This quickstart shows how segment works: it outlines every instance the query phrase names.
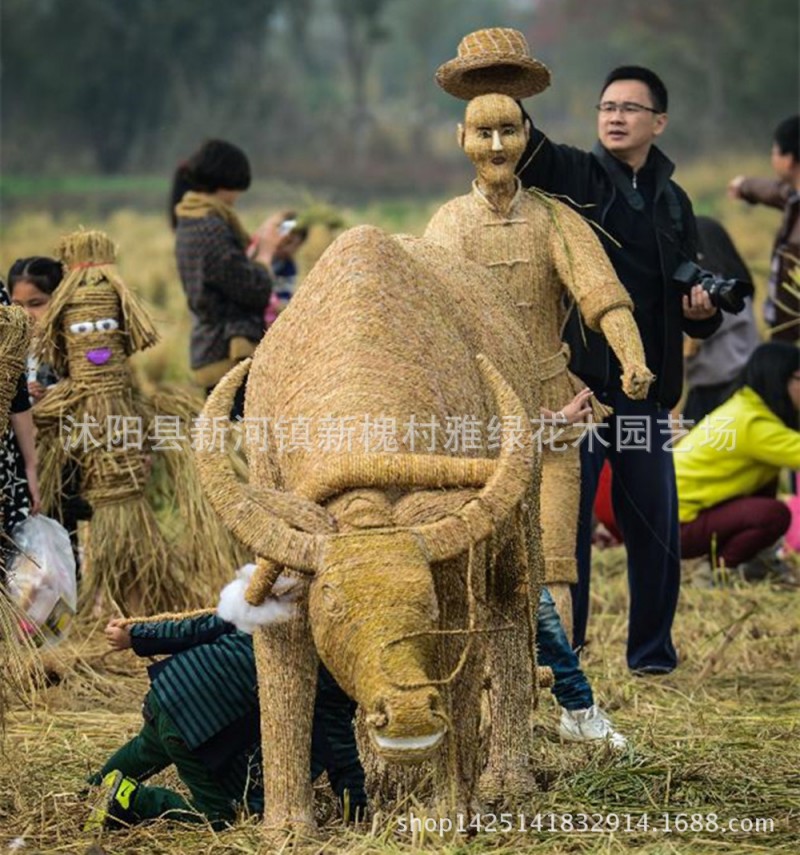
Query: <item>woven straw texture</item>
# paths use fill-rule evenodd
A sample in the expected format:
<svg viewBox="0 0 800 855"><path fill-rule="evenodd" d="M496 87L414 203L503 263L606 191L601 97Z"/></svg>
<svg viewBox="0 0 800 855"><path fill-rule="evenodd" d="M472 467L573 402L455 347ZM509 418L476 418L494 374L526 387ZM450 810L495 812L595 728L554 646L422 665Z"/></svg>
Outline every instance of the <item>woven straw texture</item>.
<svg viewBox="0 0 800 855"><path fill-rule="evenodd" d="M20 377L24 371L25 357L30 339L30 325L28 317L21 308L0 305L0 443L5 436L8 428L11 403L17 391ZM0 501L0 532L2 532L3 520L3 502ZM0 549L0 571L2 571L3 551Z"/></svg>
<svg viewBox="0 0 800 855"><path fill-rule="evenodd" d="M183 419L185 432L192 411L185 400L149 399L139 391L128 361L129 355L156 342L154 326L138 299L124 284L116 267L114 243L102 232L80 231L64 237L57 251L68 272L47 308L39 340L40 353L63 377L33 409L37 427L43 505L46 511L56 505L61 494L61 474L68 458L80 466L80 491L95 511L88 527L80 608L94 608L101 598L107 607L116 606L128 615L201 604L229 573L241 554L202 497L192 456L185 447L170 454L150 454L146 440L156 414L170 413ZM154 513L150 485L153 465L164 465L173 495L166 500L184 510L185 527L179 539L167 537ZM131 424L137 427L133 437L125 433Z"/></svg>
<svg viewBox="0 0 800 855"><path fill-rule="evenodd" d="M478 190L468 195L452 200L435 213L426 230L425 236L487 267L494 284L512 299L519 317L529 335L540 369L542 406L557 411L585 385L567 370L569 354L559 338L566 312L562 299L566 290L575 298L589 326L596 329L601 311L631 303L612 273L602 248L579 217L561 203L519 192L507 216L492 208ZM579 499L579 456L576 444L579 428L566 429L559 439L558 451L544 445L541 505L547 583L577 581L574 553Z"/></svg>
<svg viewBox="0 0 800 855"><path fill-rule="evenodd" d="M0 305L0 436L6 433L11 403L17 391L20 376L24 373L25 357L30 339L30 324L27 316L21 308Z"/></svg>
<svg viewBox="0 0 800 855"><path fill-rule="evenodd" d="M509 168L507 184L483 188L476 179L471 193L446 203L433 215L424 236L487 268L496 287L510 297L527 332L539 365L542 406L558 412L585 385L568 370L569 351L560 338L568 313L565 297L572 301L589 328L604 332L624 364L644 365L642 344L630 310L633 302L617 278L600 243L587 224L566 205L545 195L520 189ZM566 605L566 591L558 587L578 581L574 555L580 492L580 466L577 442L583 429L578 426L561 431L544 445L541 502L541 514L547 583L554 586L558 605ZM485 115L504 115L509 99L493 93L478 100ZM571 623L570 609L562 607L560 611L568 631ZM594 401L594 418L602 419L608 412ZM494 204L493 190L509 202L505 205ZM512 114L519 113L512 103Z"/></svg>
<svg viewBox="0 0 800 855"><path fill-rule="evenodd" d="M550 84L550 71L543 63L531 57L527 41L520 31L507 28L489 28L473 32L464 37L459 44L456 57L440 66L435 75L438 85L448 93L463 100L490 93L501 93L516 99L521 99L543 92Z"/></svg>
<svg viewBox="0 0 800 855"><path fill-rule="evenodd" d="M528 789L526 757L535 672L531 600L542 574L537 512L538 469L526 451L507 444L498 459L483 442L457 456L449 453L443 431L422 452L398 433L397 451L364 453L360 445L350 453L304 450L282 451L274 439L267 453L250 454L251 486L245 490L222 475L218 458L199 455L204 484L224 520L266 560L262 566L271 581L279 564L314 572L307 603L293 623L262 629L258 646L263 738L270 740L270 763L265 769L266 825L312 824L307 776L315 649L339 683L362 705L368 742L399 738L427 739L416 749L378 746L387 760L417 762L433 756L438 800L467 807L476 795L479 766L478 731L482 677L487 661L493 669L495 736L490 752L492 789L513 793ZM493 415L524 420L539 409L536 366L515 309L503 293L487 289L485 272L435 245L415 238L393 238L374 228L364 227L345 232L325 253L258 348L249 374L246 418L281 416L315 425L324 419L394 419L397 424L472 415L485 426ZM315 521L304 532L263 513L263 497L275 489L286 490L296 503L324 501L338 533L326 536ZM223 414L245 367L228 375L209 400L205 415ZM491 547L473 546L494 532ZM523 512L510 513L524 494Z"/></svg>

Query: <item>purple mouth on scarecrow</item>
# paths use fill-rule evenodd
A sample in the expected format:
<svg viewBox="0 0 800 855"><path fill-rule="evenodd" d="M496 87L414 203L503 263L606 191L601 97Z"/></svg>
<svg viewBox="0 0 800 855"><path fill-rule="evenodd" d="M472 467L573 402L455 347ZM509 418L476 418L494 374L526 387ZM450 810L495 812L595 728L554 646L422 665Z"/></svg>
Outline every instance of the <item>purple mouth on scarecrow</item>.
<svg viewBox="0 0 800 855"><path fill-rule="evenodd" d="M104 365L110 358L113 351L109 348L97 348L86 352L86 357L88 361L95 365Z"/></svg>

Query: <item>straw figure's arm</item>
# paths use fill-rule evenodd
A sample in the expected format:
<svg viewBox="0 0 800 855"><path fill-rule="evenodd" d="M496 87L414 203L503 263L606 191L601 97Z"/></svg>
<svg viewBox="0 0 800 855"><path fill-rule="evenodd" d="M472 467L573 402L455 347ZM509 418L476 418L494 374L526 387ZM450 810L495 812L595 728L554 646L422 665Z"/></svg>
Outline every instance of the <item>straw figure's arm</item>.
<svg viewBox="0 0 800 855"><path fill-rule="evenodd" d="M622 388L627 396L635 400L644 399L654 378L653 373L647 368L641 339L631 311L624 308L614 308L600 317L600 327L609 345L614 352L622 367Z"/></svg>
<svg viewBox="0 0 800 855"><path fill-rule="evenodd" d="M551 232L551 248L556 268L562 281L573 296L588 327L596 332L601 332L619 360L623 370L622 383L625 394L634 399L644 399L654 376L646 365L643 344L632 312L633 304L630 296L619 280L600 242L588 224L566 205L551 200L553 221Z"/></svg>
<svg viewBox="0 0 800 855"><path fill-rule="evenodd" d="M64 432L64 427L69 424L69 419L78 409L72 383L68 377L48 389L48 394L39 400L32 409L33 416L37 431L36 440L40 491L43 512L51 516L61 504L64 467L71 461L77 462L79 455L77 449L72 449L70 436Z"/></svg>

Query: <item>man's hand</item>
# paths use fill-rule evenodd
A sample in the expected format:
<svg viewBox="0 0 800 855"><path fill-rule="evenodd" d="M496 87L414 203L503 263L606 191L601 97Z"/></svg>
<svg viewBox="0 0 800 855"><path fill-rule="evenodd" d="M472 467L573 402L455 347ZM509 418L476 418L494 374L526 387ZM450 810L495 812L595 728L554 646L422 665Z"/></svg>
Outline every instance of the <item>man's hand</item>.
<svg viewBox="0 0 800 855"><path fill-rule="evenodd" d="M36 381L32 381L27 384L29 396L36 402L37 402L43 398L47 392L47 388Z"/></svg>
<svg viewBox="0 0 800 855"><path fill-rule="evenodd" d="M592 390L586 387L576 394L575 397L558 412L554 412L546 408L541 408L541 415L544 420L550 422L557 424L566 424L570 425L582 421L592 413L591 402Z"/></svg>
<svg viewBox="0 0 800 855"><path fill-rule="evenodd" d="M712 305L711 300L708 294L701 285L694 285L691 290L690 295L683 295L682 300L683 316L690 320L699 321L706 320L714 316L718 310Z"/></svg>
<svg viewBox="0 0 800 855"><path fill-rule="evenodd" d="M131 648L131 641L130 632L127 626L120 625L124 622L122 618L118 618L110 620L104 631L107 641L112 650L120 651Z"/></svg>
<svg viewBox="0 0 800 855"><path fill-rule="evenodd" d="M643 364L630 363L623 366L622 379L622 389L626 396L634 400L642 400L646 398L650 386L654 378L653 373Z"/></svg>
<svg viewBox="0 0 800 855"><path fill-rule="evenodd" d="M744 175L738 175L729 182L727 189L728 196L732 199L742 199L741 187L745 179Z"/></svg>

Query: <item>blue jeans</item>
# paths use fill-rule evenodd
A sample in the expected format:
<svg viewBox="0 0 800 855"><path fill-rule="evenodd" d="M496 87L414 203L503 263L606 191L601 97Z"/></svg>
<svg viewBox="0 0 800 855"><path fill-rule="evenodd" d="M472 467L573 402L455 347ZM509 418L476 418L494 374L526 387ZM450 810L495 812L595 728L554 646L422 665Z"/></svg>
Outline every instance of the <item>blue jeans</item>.
<svg viewBox="0 0 800 855"><path fill-rule="evenodd" d="M538 663L551 668L555 677L552 691L561 707L570 710L586 709L594 704L591 686L581 669L576 655L570 646L554 604L552 597L546 587L541 587L537 618Z"/></svg>
<svg viewBox="0 0 800 855"><path fill-rule="evenodd" d="M630 669L665 673L677 666L677 655L671 639L671 630L678 600L680 581L680 547L677 493L672 451L663 447L667 438L669 412L650 401L632 401L619 390L597 394L598 399L614 408L614 414L605 421L598 435L585 437L581 445L581 500L579 513L577 547L578 583L573 588L574 644L577 649L584 644L588 614L591 564L592 513L601 469L607 457L612 468L612 502L616 520L624 539L627 555L630 602L627 648L627 662ZM649 449L625 447L631 434L624 424L645 418L650 430Z"/></svg>

